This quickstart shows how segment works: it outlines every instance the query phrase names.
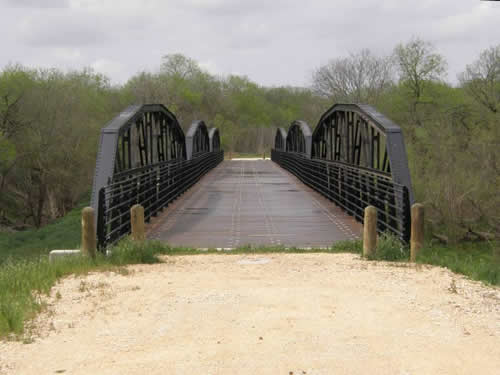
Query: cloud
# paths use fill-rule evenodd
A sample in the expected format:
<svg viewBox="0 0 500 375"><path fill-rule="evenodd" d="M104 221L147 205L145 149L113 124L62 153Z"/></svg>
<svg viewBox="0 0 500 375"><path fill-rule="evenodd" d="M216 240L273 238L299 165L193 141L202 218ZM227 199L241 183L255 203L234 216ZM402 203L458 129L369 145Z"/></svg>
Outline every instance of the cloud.
<svg viewBox="0 0 500 375"><path fill-rule="evenodd" d="M69 5L69 0L9 0L0 0L0 6L4 5L8 8L46 8L44 9L51 8L68 8L70 4Z"/></svg>
<svg viewBox="0 0 500 375"><path fill-rule="evenodd" d="M93 17L89 12L71 11L54 11L46 12L29 15L20 23L20 39L30 47L72 47L83 46L107 42L110 38L104 27L100 17Z"/></svg>
<svg viewBox="0 0 500 375"><path fill-rule="evenodd" d="M0 67L12 62L67 68L89 66L109 75L114 82L122 82L140 70L158 70L162 55L179 52L193 58L211 72L219 74L238 72L261 84L304 86L310 84L310 72L328 60L367 48L378 54L390 54L397 43L404 42L415 36L431 41L448 60L451 79L477 57L480 51L492 45L500 43L500 34L496 33L500 3L472 2L468 0L452 0L408 2L397 0L317 0L306 3L302 0L167 0L70 0L66 1L0 0L0 23L10 36L2 39L3 47L0 51Z"/></svg>
<svg viewBox="0 0 500 375"><path fill-rule="evenodd" d="M233 17L249 16L257 14L268 13L278 11L288 3L284 0L276 0L272 1L264 0L254 0L250 1L244 0L179 0L175 5L189 11L194 12L208 16Z"/></svg>

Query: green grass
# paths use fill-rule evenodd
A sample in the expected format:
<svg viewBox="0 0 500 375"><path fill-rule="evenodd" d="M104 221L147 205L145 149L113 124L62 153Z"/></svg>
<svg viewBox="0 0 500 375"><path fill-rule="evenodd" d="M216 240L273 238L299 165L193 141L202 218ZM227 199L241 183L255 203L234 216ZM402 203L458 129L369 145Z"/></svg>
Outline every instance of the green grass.
<svg viewBox="0 0 500 375"><path fill-rule="evenodd" d="M404 245L398 238L392 235L386 234L382 234L378 239L376 253L369 257L370 260L398 261L407 261L409 258L409 250L408 246Z"/></svg>
<svg viewBox="0 0 500 375"><path fill-rule="evenodd" d="M44 254L48 254L51 250L58 249L75 249L79 248L81 232L80 233L81 223L81 210L89 203L81 204L67 214L67 215L40 229L31 229L24 231L10 233L6 232L0 232L0 265L9 258L24 259L33 257L36 258Z"/></svg>
<svg viewBox="0 0 500 375"><path fill-rule="evenodd" d="M492 242L467 242L451 246L437 245L428 245L421 250L417 257L417 262L445 267L456 273L460 273L474 280L478 280L493 285L500 285L500 257L492 255L494 251L500 249L500 242L494 241Z"/></svg>
<svg viewBox="0 0 500 375"><path fill-rule="evenodd" d="M11 336L18 337L24 332L25 322L45 308L40 295L47 294L59 278L72 274L83 274L93 271L100 271L104 270L122 272L124 266L132 264L148 264L160 262L158 255L175 255L226 254L309 253L315 252L328 253L362 253L362 241L340 241L330 248L306 250L299 248L244 246L231 251L219 251L215 249L201 250L190 248L172 247L166 244L155 241L136 243L126 239L117 244L107 257L99 253L95 260L83 257L67 257L50 264L46 253L53 248L75 248L79 241L80 231L80 206L64 218L41 230L21 232L2 239L1 245L14 244L14 248L6 250L3 246L0 267L0 337ZM468 243L453 247L435 246L426 246L419 254L417 262L446 267L453 271L492 285L500 285L500 259L493 257L493 249L498 249L499 243ZM407 261L409 256L407 247L403 246L396 238L389 236L380 236L378 243L378 249L372 260ZM66 245L62 247L60 241Z"/></svg>
<svg viewBox="0 0 500 375"><path fill-rule="evenodd" d="M23 334L26 320L33 317L43 309L44 305L39 296L47 293L59 278L72 274L83 274L93 271L100 271L104 270L121 272L123 266L134 264L149 264L161 262L157 255L190 255L215 253L219 254L270 253L299 253L322 252L328 253L351 252L359 253L361 248L360 240L353 242L349 241L338 243L333 248L308 250L293 248L289 249L282 247L256 247L246 246L230 251L223 252L211 249L205 251L189 248L174 247L155 241L148 241L141 243L136 243L127 239L122 241L113 247L109 256L98 254L95 260L80 256L62 258L53 263L49 263L47 255L41 255L37 258L32 254L26 259L21 259L14 257L9 258L0 265L0 337Z"/></svg>

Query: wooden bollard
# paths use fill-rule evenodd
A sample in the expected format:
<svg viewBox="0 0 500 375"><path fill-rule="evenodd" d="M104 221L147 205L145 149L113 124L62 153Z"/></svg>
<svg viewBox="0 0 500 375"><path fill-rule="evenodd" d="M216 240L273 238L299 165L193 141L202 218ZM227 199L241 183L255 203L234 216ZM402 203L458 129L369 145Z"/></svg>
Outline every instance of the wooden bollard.
<svg viewBox="0 0 500 375"><path fill-rule="evenodd" d="M363 257L369 257L375 254L376 250L377 242L377 209L373 206L367 206L364 211L363 251Z"/></svg>
<svg viewBox="0 0 500 375"><path fill-rule="evenodd" d="M81 250L83 254L94 258L96 254L96 231L94 217L94 209L90 207L85 207L82 211L81 230L82 228L81 245Z"/></svg>
<svg viewBox="0 0 500 375"><path fill-rule="evenodd" d="M411 227L410 250L410 258L411 262L415 262L417 255L419 251L422 247L424 242L424 205L417 203L411 206Z"/></svg>
<svg viewBox="0 0 500 375"><path fill-rule="evenodd" d="M130 211L131 219L131 229L132 239L135 241L141 241L145 240L145 231L144 214L144 210L143 206L137 204L132 206Z"/></svg>

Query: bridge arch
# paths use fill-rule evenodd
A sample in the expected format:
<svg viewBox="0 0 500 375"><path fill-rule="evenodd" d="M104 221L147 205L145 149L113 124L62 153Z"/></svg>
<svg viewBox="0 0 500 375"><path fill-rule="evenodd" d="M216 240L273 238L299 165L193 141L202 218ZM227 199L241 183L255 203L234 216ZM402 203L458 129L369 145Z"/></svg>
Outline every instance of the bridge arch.
<svg viewBox="0 0 500 375"><path fill-rule="evenodd" d="M388 231L405 241L409 241L410 215L410 205L413 199L408 163L401 128L370 106L362 104L335 104L322 115L312 135L306 123L299 121L293 122L288 132L286 152L274 148L271 159L295 175L305 183L338 205L359 220L364 221L364 208L370 205L377 207L377 227L380 232Z"/></svg>
<svg viewBox="0 0 500 375"><path fill-rule="evenodd" d="M277 150L284 151L286 150L286 143L287 133L285 129L281 127L279 127L276 132L274 148Z"/></svg>
<svg viewBox="0 0 500 375"><path fill-rule="evenodd" d="M401 128L371 106L363 104L335 104L322 115L312 135L312 158L345 163L352 166L372 170L392 178L394 182L410 187L410 196L412 200L410 176L405 148Z"/></svg>
<svg viewBox="0 0 500 375"><path fill-rule="evenodd" d="M108 184L116 178L131 173L136 169L154 165L168 160L186 160L185 137L183 131L174 114L161 104L146 104L144 105L132 105L128 107L106 125L102 130L96 164L92 195L92 206L97 210L98 193L100 189Z"/></svg>
<svg viewBox="0 0 500 375"><path fill-rule="evenodd" d="M161 104L131 105L113 119L101 130L101 134L93 185L91 204L96 212L96 223L98 244L101 250L131 232L130 209L134 204L141 204L144 208L144 216L147 221L199 180L203 175L223 161L223 152L219 146L218 151L210 152L207 127L202 120L193 124L188 132L189 138L185 137L184 133L174 114Z"/></svg>
<svg viewBox="0 0 500 375"><path fill-rule="evenodd" d="M308 124L303 121L297 120L292 123L288 131L286 138L286 152L292 152L302 154L308 158L312 157L311 156L311 149L312 133L310 128Z"/></svg>
<svg viewBox="0 0 500 375"><path fill-rule="evenodd" d="M220 134L218 128L210 128L209 131L210 151L210 152L219 151L221 146L220 138Z"/></svg>
<svg viewBox="0 0 500 375"><path fill-rule="evenodd" d="M210 152L210 140L207 127L204 121L197 120L192 123L186 134L186 149L187 159L190 160L195 157L203 153Z"/></svg>

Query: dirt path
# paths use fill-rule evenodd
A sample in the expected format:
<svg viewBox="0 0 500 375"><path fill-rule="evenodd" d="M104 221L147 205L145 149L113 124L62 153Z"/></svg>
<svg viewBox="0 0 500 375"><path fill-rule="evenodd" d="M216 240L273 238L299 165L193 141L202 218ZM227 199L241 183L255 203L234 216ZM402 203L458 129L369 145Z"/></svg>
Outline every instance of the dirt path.
<svg viewBox="0 0 500 375"><path fill-rule="evenodd" d="M440 268L397 267L384 263L366 262L351 254L287 254L262 256L212 255L168 258L164 264L130 267L130 275L94 274L81 278L67 278L53 289L48 312L39 318L37 336L33 343L0 342L0 374L272 374L498 374L500 366L500 290L469 281Z"/></svg>

